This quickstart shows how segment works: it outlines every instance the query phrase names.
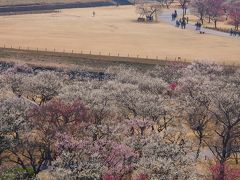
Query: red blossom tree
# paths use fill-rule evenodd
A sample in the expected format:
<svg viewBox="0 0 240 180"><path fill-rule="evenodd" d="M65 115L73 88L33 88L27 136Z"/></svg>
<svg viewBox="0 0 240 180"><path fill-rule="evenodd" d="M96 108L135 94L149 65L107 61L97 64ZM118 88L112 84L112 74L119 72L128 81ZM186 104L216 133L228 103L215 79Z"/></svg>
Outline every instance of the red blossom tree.
<svg viewBox="0 0 240 180"><path fill-rule="evenodd" d="M107 175L103 177L103 180L121 180L117 177L114 177L113 175Z"/></svg>
<svg viewBox="0 0 240 180"><path fill-rule="evenodd" d="M240 178L240 168L233 168L226 164L215 164L214 166L210 167L211 175L212 173L213 180L236 180ZM224 175L221 174L221 170L222 172L224 168Z"/></svg>
<svg viewBox="0 0 240 180"><path fill-rule="evenodd" d="M68 130L72 132L77 129L89 122L91 118L90 117L88 113L88 109L84 106L80 100L77 100L71 103L66 103L60 100L54 100L41 106L35 106L31 109L29 110L28 114L29 120L34 127L41 132L46 135L50 135L50 134L54 136L56 132L64 132Z"/></svg>
<svg viewBox="0 0 240 180"><path fill-rule="evenodd" d="M79 136L79 130L84 129L91 119L88 115L88 109L83 105L81 101L77 100L71 103L66 103L60 100L53 100L41 106L35 106L29 110L27 114L29 123L31 124L33 131L34 129L37 133L41 142L44 142L47 148L46 152L46 156L47 164L51 164L52 161L56 155L55 149L53 146L56 141L56 134L63 133L67 132L73 134L71 135L78 134Z"/></svg>
<svg viewBox="0 0 240 180"><path fill-rule="evenodd" d="M149 180L150 179L147 174L142 173L138 175L134 180Z"/></svg>

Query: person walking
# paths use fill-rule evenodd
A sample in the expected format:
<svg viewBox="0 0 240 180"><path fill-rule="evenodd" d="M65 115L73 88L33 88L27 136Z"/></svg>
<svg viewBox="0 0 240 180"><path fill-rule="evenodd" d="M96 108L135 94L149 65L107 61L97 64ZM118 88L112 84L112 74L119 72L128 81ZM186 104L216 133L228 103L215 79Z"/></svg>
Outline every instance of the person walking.
<svg viewBox="0 0 240 180"><path fill-rule="evenodd" d="M233 32L233 36L237 36L237 30L234 30Z"/></svg>
<svg viewBox="0 0 240 180"><path fill-rule="evenodd" d="M182 28L185 29L186 29L186 21L187 20L183 19L182 24Z"/></svg>
<svg viewBox="0 0 240 180"><path fill-rule="evenodd" d="M176 20L176 27L180 28L179 27L180 25L179 20Z"/></svg>
<svg viewBox="0 0 240 180"><path fill-rule="evenodd" d="M175 15L176 14L172 13L172 21L176 20L175 19Z"/></svg>
<svg viewBox="0 0 240 180"><path fill-rule="evenodd" d="M181 21L181 29L183 29L183 21Z"/></svg>
<svg viewBox="0 0 240 180"><path fill-rule="evenodd" d="M198 22L194 25L196 26L196 31L200 31L201 30L201 26L202 26L200 22Z"/></svg>
<svg viewBox="0 0 240 180"><path fill-rule="evenodd" d="M199 22L195 23L195 29L197 32L198 28L198 23Z"/></svg>
<svg viewBox="0 0 240 180"><path fill-rule="evenodd" d="M199 21L199 31L201 31L202 25Z"/></svg>
<svg viewBox="0 0 240 180"><path fill-rule="evenodd" d="M233 29L231 27L230 32L230 36L233 36Z"/></svg>
<svg viewBox="0 0 240 180"><path fill-rule="evenodd" d="M175 10L174 12L176 19L178 15L177 13L177 10Z"/></svg>

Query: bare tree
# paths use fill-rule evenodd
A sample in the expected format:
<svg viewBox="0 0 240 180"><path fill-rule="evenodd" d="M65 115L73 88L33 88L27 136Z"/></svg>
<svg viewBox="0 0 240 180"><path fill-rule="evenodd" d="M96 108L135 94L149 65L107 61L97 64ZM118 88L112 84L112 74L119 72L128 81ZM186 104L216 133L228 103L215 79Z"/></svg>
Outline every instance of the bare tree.
<svg viewBox="0 0 240 180"><path fill-rule="evenodd" d="M191 0L178 0L179 3L183 11L183 19L185 17L187 10L187 9L189 5Z"/></svg>
<svg viewBox="0 0 240 180"><path fill-rule="evenodd" d="M190 77L186 77L180 81L182 94L183 96L179 98L181 99L183 103L182 105L184 118L186 117L190 128L191 128L198 140L199 141L196 154L196 159L199 157L200 151L204 143L204 139L209 138L208 134L209 132L208 128L211 118L211 116L209 112L210 106L211 105L209 97L204 93L205 89L203 89L203 86L205 79L204 77L196 77L194 78Z"/></svg>
<svg viewBox="0 0 240 180"><path fill-rule="evenodd" d="M159 13L161 13L161 11L164 5L163 2L157 1L139 1L136 6L136 10L137 12L140 16L138 20L139 21L145 21L149 22L156 21L157 23L158 19Z"/></svg>
<svg viewBox="0 0 240 180"><path fill-rule="evenodd" d="M207 6L208 1L207 3L208 0L193 0L191 3L192 11L194 14L198 16L202 24L204 24L204 17L206 16L208 9L208 4Z"/></svg>
<svg viewBox="0 0 240 180"><path fill-rule="evenodd" d="M197 136L205 146L207 146L221 166L219 174L219 179L224 179L225 172L224 167L226 162L232 157L236 150L236 143L239 138L240 132L240 108L239 97L240 99L239 86L235 83L236 79L230 78L222 72L221 68L214 66L203 66L188 68L191 70L185 72L189 74L185 80L185 85L184 92L188 91L188 96L184 95L184 99L189 103L189 106L187 114L190 127L195 131Z"/></svg>
<svg viewBox="0 0 240 180"><path fill-rule="evenodd" d="M209 23L211 19L214 23L215 28L217 28L217 23L221 17L224 13L224 11L223 4L224 0L207 0L209 1L205 4L208 6L207 9L207 14L209 18Z"/></svg>
<svg viewBox="0 0 240 180"><path fill-rule="evenodd" d="M216 129L214 130L217 137L216 142L213 144L208 143L208 145L215 156L219 161L223 168L221 170L219 175L221 179L222 178L223 178L225 174L224 169L224 163L232 156L235 151L234 145L235 146L237 145L233 143L235 142L235 140L239 138L240 134L240 106L239 99L240 97L239 90L228 84L222 88L217 88L221 91L220 92L211 94L211 97L213 102L211 112L214 116Z"/></svg>
<svg viewBox="0 0 240 180"><path fill-rule="evenodd" d="M3 161L11 162L21 167L24 171L23 178L30 178L32 175L36 175L41 170L43 163L45 159L45 144L37 140L37 138L32 138L35 136L34 133L30 133L31 129L27 122L27 111L31 106L28 101L18 97L14 97L16 98L11 98L7 99L1 103L0 107L1 127L0 131L1 141L1 148ZM29 168L29 167L33 170L33 174Z"/></svg>

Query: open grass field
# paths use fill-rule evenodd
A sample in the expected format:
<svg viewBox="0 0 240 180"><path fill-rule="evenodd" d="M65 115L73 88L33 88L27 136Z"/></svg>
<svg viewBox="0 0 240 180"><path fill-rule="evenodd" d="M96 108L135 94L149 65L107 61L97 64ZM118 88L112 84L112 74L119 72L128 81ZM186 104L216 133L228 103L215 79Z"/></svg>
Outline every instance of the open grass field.
<svg viewBox="0 0 240 180"><path fill-rule="evenodd" d="M102 7L94 8L72 9L61 10L61 13L35 14L30 14L11 16L0 16L0 35L1 47L4 44L9 47L12 45L16 47L20 46L25 47L53 50L55 48L60 51L64 49L67 51L81 52L81 50L86 53L99 54L99 53L108 55L110 51L111 55L129 56L136 56L152 58L167 59L173 60L179 56L183 60L205 60L231 64L234 63L240 64L240 38L221 37L210 35L201 35L193 31L184 30L178 29L167 24L161 23L157 23L149 24L136 22L137 16L134 6L123 6L119 7ZM96 16L92 17L92 11L96 11Z"/></svg>

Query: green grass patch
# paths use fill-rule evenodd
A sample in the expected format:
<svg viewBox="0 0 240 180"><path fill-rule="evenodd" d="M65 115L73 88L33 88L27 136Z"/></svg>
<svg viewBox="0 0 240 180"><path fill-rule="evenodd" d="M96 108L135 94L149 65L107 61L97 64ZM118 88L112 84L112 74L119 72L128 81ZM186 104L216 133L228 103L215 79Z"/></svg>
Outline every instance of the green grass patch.
<svg viewBox="0 0 240 180"><path fill-rule="evenodd" d="M19 167L14 167L16 168L12 168L4 170L1 174L0 180L11 180L22 179L22 178L26 179L26 174L27 174L31 177L35 176L34 175L34 172L32 168L27 168L27 170L24 169Z"/></svg>

